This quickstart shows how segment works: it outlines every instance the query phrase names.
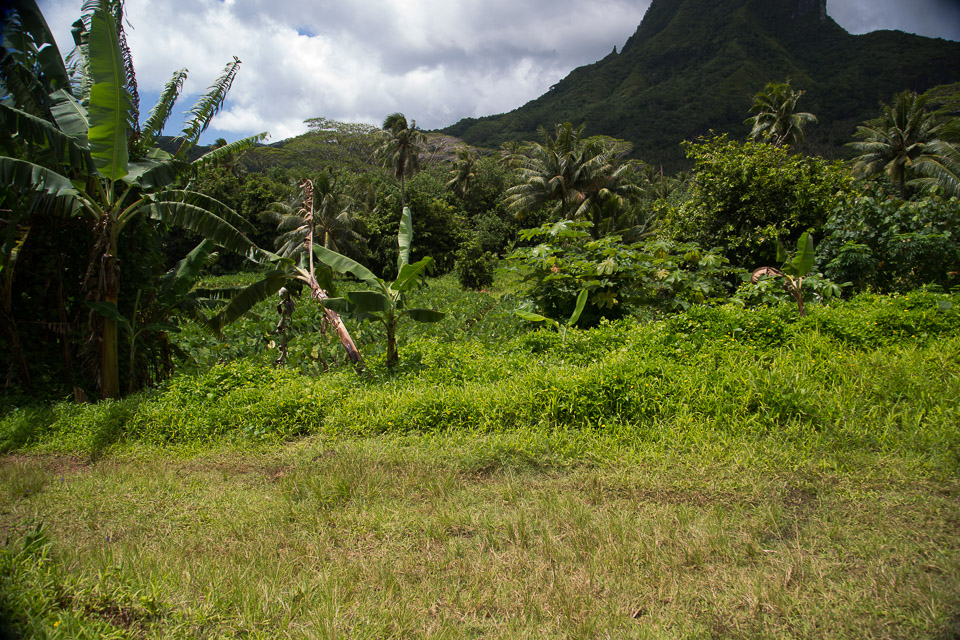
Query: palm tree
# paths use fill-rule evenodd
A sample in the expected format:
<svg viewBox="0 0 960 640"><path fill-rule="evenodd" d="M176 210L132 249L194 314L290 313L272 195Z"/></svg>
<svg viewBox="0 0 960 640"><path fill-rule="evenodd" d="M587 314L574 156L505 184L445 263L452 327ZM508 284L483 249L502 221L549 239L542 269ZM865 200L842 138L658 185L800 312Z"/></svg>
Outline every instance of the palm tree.
<svg viewBox="0 0 960 640"><path fill-rule="evenodd" d="M797 102L804 92L792 90L788 81L781 83L772 82L755 95L751 111L756 113L744 122L752 127L749 137L753 140L765 140L778 147L786 145L797 146L804 141L804 126L818 121L812 113L796 111Z"/></svg>
<svg viewBox="0 0 960 640"><path fill-rule="evenodd" d="M609 145L600 140L583 138L583 125L576 128L570 123L557 124L554 137L541 127L542 142L529 145L526 155L517 157L521 182L508 190L507 204L517 213L533 211L553 203L559 219L590 219L595 223L592 232L595 236L601 232L603 218L626 205L626 199L637 194L638 190L628 164L618 164Z"/></svg>
<svg viewBox="0 0 960 640"><path fill-rule="evenodd" d="M461 198L466 199L471 182L475 177L475 173L477 158L477 153L465 144L456 149L457 160L449 173L451 177L448 181L445 186L450 189L459 194Z"/></svg>
<svg viewBox="0 0 960 640"><path fill-rule="evenodd" d="M920 177L913 179L908 183L926 191L931 191L936 188L941 189L945 197L960 197L960 141L934 140L929 143L928 148L929 154L924 154L917 158L914 164L914 170ZM958 128L955 121L952 128Z"/></svg>
<svg viewBox="0 0 960 640"><path fill-rule="evenodd" d="M902 199L907 197L907 176L923 163L933 161L931 157L947 150L938 142L942 128L933 114L925 110L925 99L913 92L905 91L896 96L893 106L883 105L881 117L859 125L854 136L860 140L846 144L860 154L855 159L854 171L862 176L867 177L882 173L887 174L898 188Z"/></svg>
<svg viewBox="0 0 960 640"><path fill-rule="evenodd" d="M285 203L274 203L263 213L263 217L276 224L279 234L276 245L278 255L303 261L307 234L312 232L314 244L359 260L363 257L365 241L357 231L359 222L351 209L353 202L345 193L343 183L330 171L325 171L312 180L309 192L312 202L312 207L299 206L295 207Z"/></svg>
<svg viewBox="0 0 960 640"><path fill-rule="evenodd" d="M406 206L405 195L405 178L414 175L419 169L419 156L423 149L424 137L421 131L417 129L415 120L409 124L404 114L398 112L387 116L382 125L384 141L376 154L382 162L400 182L401 190L401 210Z"/></svg>
<svg viewBox="0 0 960 640"><path fill-rule="evenodd" d="M916 173L920 176L909 183L927 191L939 188L946 197L960 197L960 82L952 85L938 87L924 94L929 106L934 109L934 116L940 120L939 139L932 141L929 145L930 154L920 155L914 166Z"/></svg>
<svg viewBox="0 0 960 640"><path fill-rule="evenodd" d="M225 248L260 260L267 257L236 228L248 224L235 212L214 199L186 189L171 188L171 184L190 166L184 159L221 106L239 66L236 57L223 74L195 104L181 134L180 150L174 156L153 146L170 114L186 72L175 72L143 127L133 126L138 112L133 68L122 34L123 0L88 0L80 26L77 82L64 84L40 100L39 117L27 110L0 104L0 118L5 126L4 146L16 152L0 158L0 182L30 196L34 206L63 215L84 217L92 227L95 239L86 280L90 306L99 313L99 336L98 376L102 397L119 396L118 337L119 237L135 218L146 216L198 233ZM54 86L57 79L66 75L64 61L45 56L36 84ZM243 149L266 136L262 133L210 152L193 163L197 167L213 161L225 154ZM22 1L23 10L43 19L32 0Z"/></svg>

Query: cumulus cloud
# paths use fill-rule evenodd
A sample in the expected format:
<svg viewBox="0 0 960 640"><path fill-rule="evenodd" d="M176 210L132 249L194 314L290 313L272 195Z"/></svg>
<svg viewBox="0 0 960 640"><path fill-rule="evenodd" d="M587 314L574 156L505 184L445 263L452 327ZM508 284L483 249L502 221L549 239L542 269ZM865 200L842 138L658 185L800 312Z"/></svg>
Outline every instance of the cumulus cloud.
<svg viewBox="0 0 960 640"><path fill-rule="evenodd" d="M239 137L267 130L275 141L304 132L304 119L319 116L340 120L379 124L386 115L399 110L425 128L440 128L468 116L477 117L511 110L540 95L577 66L594 62L625 42L638 26L651 0L364 0L350 3L331 0L127 0L128 36L146 112L173 71L186 66L190 72L181 103L186 110L236 54L243 62L224 110L218 115L204 139ZM909 11L901 0L828 0L828 13L851 32L860 33L878 28L896 28L960 40L960 10L952 0L911 0ZM79 16L81 0L39 0L64 54L71 47L70 24Z"/></svg>

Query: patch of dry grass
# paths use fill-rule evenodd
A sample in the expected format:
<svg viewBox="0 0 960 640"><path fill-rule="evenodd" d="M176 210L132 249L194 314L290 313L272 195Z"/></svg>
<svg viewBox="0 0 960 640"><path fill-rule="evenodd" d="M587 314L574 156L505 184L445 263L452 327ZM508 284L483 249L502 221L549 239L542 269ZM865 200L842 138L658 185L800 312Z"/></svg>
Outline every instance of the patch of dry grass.
<svg viewBox="0 0 960 640"><path fill-rule="evenodd" d="M955 479L926 476L891 459L869 459L842 473L807 468L769 471L697 459L625 461L601 465L556 467L496 463L477 452L497 447L492 435L446 442L434 436L402 439L313 440L256 455L237 453L210 454L185 460L170 453L145 450L84 465L63 458L7 457L0 462L0 527L10 540L2 553L19 580L3 582L3 602L31 632L52 637L216 638L555 637L584 638L940 638L955 630L960 604L960 486ZM44 553L17 553L24 535L41 521L45 526Z"/></svg>

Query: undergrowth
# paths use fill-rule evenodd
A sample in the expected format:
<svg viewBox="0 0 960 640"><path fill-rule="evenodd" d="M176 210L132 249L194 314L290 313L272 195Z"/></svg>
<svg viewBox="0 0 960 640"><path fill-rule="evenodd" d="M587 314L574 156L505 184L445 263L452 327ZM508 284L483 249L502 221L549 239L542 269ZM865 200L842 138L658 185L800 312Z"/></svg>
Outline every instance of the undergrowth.
<svg viewBox="0 0 960 640"><path fill-rule="evenodd" d="M242 446L275 443L308 435L450 432L489 433L535 430L556 433L601 432L609 447L595 456L619 457L643 450L694 450L722 457L740 454L745 447L763 457L819 458L824 465L843 465L845 457L864 452L907 454L926 467L954 470L960 467L960 337L960 315L949 297L926 291L903 296L863 295L840 305L814 308L801 320L790 307L743 309L733 305L717 308L700 307L657 321L624 320L565 335L504 324L489 316L504 313L502 299L476 294L476 309L435 335L406 334L401 365L388 371L374 354L362 375L344 367L310 377L292 367L277 370L250 356L175 376L158 390L114 402L85 405L62 403L49 408L24 407L8 412L0 423L0 451L78 452L95 458L112 446L140 443L202 447L230 441ZM460 339L478 326L487 339Z"/></svg>

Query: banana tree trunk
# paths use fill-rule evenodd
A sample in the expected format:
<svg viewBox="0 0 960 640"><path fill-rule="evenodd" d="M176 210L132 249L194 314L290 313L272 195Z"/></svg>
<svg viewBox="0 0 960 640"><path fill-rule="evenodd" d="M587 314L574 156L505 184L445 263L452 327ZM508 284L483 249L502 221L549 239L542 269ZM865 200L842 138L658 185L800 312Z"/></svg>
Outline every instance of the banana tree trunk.
<svg viewBox="0 0 960 640"><path fill-rule="evenodd" d="M399 360L396 345L396 318L392 316L387 318L386 326L387 338L387 344L386 365L390 367L394 366Z"/></svg>
<svg viewBox="0 0 960 640"><path fill-rule="evenodd" d="M323 307L327 319L336 332L341 343L355 367L361 370L364 368L364 363L361 355L343 322L337 313L330 309ZM322 306L322 301L329 298L326 292L318 284L315 278L311 277L309 284L313 299Z"/></svg>
<svg viewBox="0 0 960 640"><path fill-rule="evenodd" d="M22 384L28 388L31 384L31 378L28 364L22 350L17 323L12 314L12 310L4 309L2 313L3 324L10 344L14 362L11 363L8 372L5 386L9 386L15 370Z"/></svg>
<svg viewBox="0 0 960 640"><path fill-rule="evenodd" d="M119 398L119 393L118 325L115 319L103 316L100 371L101 379L101 398ZM101 300L116 307L118 299L119 287L119 265L115 254L113 242L101 259L100 285Z"/></svg>
<svg viewBox="0 0 960 640"><path fill-rule="evenodd" d="M806 312L801 289L802 285L802 278L794 280L787 275L785 286L787 290L794 298L797 303L800 317L806 317Z"/></svg>

